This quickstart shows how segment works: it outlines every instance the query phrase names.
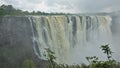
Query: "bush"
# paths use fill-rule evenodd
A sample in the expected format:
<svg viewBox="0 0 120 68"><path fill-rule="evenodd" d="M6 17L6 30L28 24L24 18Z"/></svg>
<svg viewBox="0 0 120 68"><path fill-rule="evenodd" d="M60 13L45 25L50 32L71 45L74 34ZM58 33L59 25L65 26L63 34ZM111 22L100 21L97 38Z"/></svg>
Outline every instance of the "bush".
<svg viewBox="0 0 120 68"><path fill-rule="evenodd" d="M35 66L32 60L25 60L22 65L22 68L35 68Z"/></svg>
<svg viewBox="0 0 120 68"><path fill-rule="evenodd" d="M82 64L78 65L74 65L60 64L55 63L56 56L55 58L54 54L56 54L49 49L46 49L47 53L47 58L49 62L50 63L49 68L120 68L120 63L119 62L115 62L117 61L112 58L112 53L113 53L110 48L109 45L103 45L99 48L101 48L104 54L106 54L106 55L108 59L109 60L104 61L100 61L98 57L95 56L91 57L86 57L86 59L89 63L89 65Z"/></svg>
<svg viewBox="0 0 120 68"><path fill-rule="evenodd" d="M117 67L117 63L112 57L112 53L113 53L110 48L109 45L103 45L99 48L102 48L103 53L107 55L108 60L106 61L101 61L98 59L99 58L95 56L91 57L86 57L86 58L89 63L89 67L92 68L119 68Z"/></svg>

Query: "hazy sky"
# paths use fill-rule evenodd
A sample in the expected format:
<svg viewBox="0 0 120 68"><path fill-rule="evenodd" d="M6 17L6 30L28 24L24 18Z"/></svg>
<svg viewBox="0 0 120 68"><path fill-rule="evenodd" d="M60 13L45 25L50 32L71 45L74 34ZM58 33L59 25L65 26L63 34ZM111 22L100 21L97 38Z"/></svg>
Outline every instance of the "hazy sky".
<svg viewBox="0 0 120 68"><path fill-rule="evenodd" d="M32 10L36 10L48 12L65 12L78 13L93 12L108 12L120 10L120 0L0 0L0 4L10 4L14 6L15 8L19 8L20 9L32 11Z"/></svg>

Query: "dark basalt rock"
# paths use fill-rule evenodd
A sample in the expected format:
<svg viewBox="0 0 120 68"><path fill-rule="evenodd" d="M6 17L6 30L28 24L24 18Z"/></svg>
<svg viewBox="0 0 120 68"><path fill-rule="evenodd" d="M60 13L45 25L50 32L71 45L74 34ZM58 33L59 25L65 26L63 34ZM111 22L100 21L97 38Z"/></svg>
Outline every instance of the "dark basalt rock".
<svg viewBox="0 0 120 68"><path fill-rule="evenodd" d="M1 18L0 25L0 68L21 68L22 65L25 60L32 60L36 68L45 68L47 64L47 62L39 59L38 58L34 53L33 47L32 36L31 25L29 20L28 17L21 17L10 16L6 17L0 17Z"/></svg>

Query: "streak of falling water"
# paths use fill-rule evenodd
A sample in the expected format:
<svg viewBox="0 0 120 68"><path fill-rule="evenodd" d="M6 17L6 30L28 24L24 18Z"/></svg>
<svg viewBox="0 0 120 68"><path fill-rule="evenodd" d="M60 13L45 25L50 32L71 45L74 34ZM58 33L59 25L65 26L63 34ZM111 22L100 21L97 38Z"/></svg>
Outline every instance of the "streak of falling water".
<svg viewBox="0 0 120 68"><path fill-rule="evenodd" d="M37 16L29 18L29 21L30 19L33 34L34 40L35 45L34 46L35 54L39 57L43 59L45 59L44 55L45 51L45 48L49 48L50 49L54 52L55 52L55 56L57 57L56 62L58 63L75 64L81 63L85 61L85 57L90 55L94 55L98 54L102 57L104 57L100 51L99 53L99 45L103 44L107 44L112 42L111 22L111 18L108 16L71 16L66 16L62 15L64 16Z"/></svg>

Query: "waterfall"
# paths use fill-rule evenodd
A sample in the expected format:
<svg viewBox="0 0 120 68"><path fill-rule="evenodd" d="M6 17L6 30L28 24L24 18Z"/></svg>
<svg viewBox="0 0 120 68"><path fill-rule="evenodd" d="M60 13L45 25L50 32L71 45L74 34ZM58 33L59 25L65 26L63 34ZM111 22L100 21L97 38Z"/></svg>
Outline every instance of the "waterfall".
<svg viewBox="0 0 120 68"><path fill-rule="evenodd" d="M29 17L29 20L31 23L32 30L33 34L34 50L36 55L41 59L45 59L44 55L46 52L45 53L45 48L48 48L54 52L55 52L55 57L57 57L56 62L58 63L75 64L83 62L84 61L80 59L86 58L84 57L91 55L88 53L96 52L97 54L97 47L98 49L101 44L110 44L112 40L111 23L111 18L108 16L86 16L72 15L64 16L66 15L63 15L59 16L35 16ZM95 49L90 51L88 49Z"/></svg>

